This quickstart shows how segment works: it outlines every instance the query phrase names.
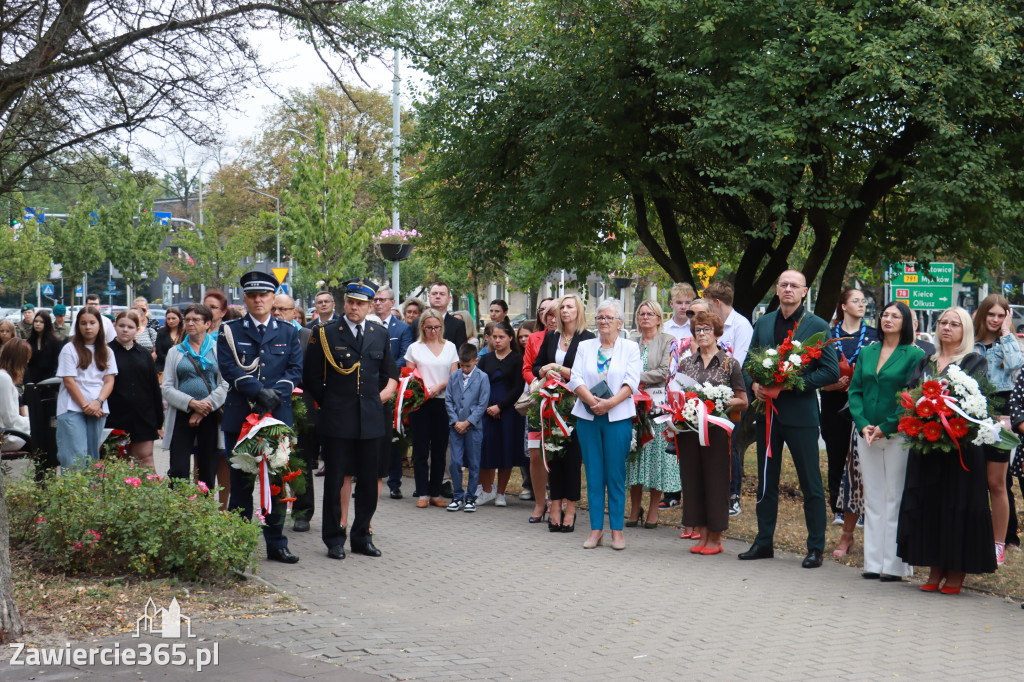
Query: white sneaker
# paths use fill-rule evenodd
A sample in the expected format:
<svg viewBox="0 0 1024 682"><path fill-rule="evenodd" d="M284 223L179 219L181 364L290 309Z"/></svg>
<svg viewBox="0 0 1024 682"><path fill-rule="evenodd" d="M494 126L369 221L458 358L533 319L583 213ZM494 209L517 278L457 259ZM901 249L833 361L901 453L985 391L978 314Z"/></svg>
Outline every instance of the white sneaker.
<svg viewBox="0 0 1024 682"><path fill-rule="evenodd" d="M498 497L495 491L491 491L489 492L480 490L482 491L477 495L476 504L477 507L482 506L487 503L493 501Z"/></svg>
<svg viewBox="0 0 1024 682"><path fill-rule="evenodd" d="M836 512L833 519L832 524L835 525L843 525L845 520L843 513Z"/></svg>
<svg viewBox="0 0 1024 682"><path fill-rule="evenodd" d="M531 489L525 488L527 489L523 489L519 496L519 500L529 501L534 499Z"/></svg>
<svg viewBox="0 0 1024 682"><path fill-rule="evenodd" d="M478 484L478 485L474 494L476 498L478 498L483 494L483 490L482 485Z"/></svg>
<svg viewBox="0 0 1024 682"><path fill-rule="evenodd" d="M507 503L506 496L503 494L496 494L495 505L497 507L506 507Z"/></svg>

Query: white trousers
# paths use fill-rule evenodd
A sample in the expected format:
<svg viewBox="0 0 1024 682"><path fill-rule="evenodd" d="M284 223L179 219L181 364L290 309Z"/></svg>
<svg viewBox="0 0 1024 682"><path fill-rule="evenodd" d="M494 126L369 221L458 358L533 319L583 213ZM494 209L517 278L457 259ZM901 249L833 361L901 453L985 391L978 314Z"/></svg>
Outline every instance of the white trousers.
<svg viewBox="0 0 1024 682"><path fill-rule="evenodd" d="M864 571L897 576L912 576L913 568L897 557L897 530L899 510L904 489L908 455L908 450L902 439L897 436L877 440L869 446L862 436L858 435L858 453L860 461L864 492Z"/></svg>

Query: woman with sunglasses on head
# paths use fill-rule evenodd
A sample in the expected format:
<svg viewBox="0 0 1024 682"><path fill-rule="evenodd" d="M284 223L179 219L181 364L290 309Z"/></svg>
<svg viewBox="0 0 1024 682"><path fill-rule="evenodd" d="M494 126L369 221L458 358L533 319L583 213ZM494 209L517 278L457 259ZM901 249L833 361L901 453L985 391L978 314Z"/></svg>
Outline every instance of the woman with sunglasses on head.
<svg viewBox="0 0 1024 682"><path fill-rule="evenodd" d="M582 299L577 294L567 294L553 303L549 311L553 309L557 322L555 331L546 331L533 364L533 373L542 380L569 382L580 342L595 338L594 334L585 328L586 316ZM581 468L582 458L578 434L574 431L568 440L562 452L556 457L548 459L548 481L551 499L548 526L549 532L570 532L574 530L576 517L576 505L581 495ZM536 457L543 457L538 449Z"/></svg>
<svg viewBox="0 0 1024 682"><path fill-rule="evenodd" d="M1014 375L1024 364L1024 356L1012 325L1012 313L1008 300L998 294L992 294L984 299L975 313L973 326L975 337L974 351L984 357L987 363L986 377L996 392L998 410L1006 426L1009 426L1009 399L1014 383ZM987 446L984 448L991 505L997 564L1003 565L1007 538L1018 544L1015 504L1009 492L1011 481L1008 472L1010 452Z"/></svg>
<svg viewBox="0 0 1024 682"><path fill-rule="evenodd" d="M984 453L982 447L962 438L959 442L959 452L922 453L912 446L908 456L905 483L898 519L897 554L906 564L930 567L928 582L920 588L927 592L959 593L966 574L995 572L996 564ZM974 344L973 324L969 314L963 308L955 307L943 312L938 319L935 355L921 359L909 377L908 386L917 386L928 380L945 378L950 366L955 365L977 380L983 379L987 370L987 359L972 351Z"/></svg>
<svg viewBox="0 0 1024 682"><path fill-rule="evenodd" d="M849 406L854 425L857 453L863 477L864 511L864 578L880 578L883 582L896 581L912 574L912 568L899 560L896 551L897 522L906 476L908 449L897 430L901 413L898 396L907 389L911 374L925 356L924 351L915 346L911 311L902 302L890 302L880 312L878 326L882 337L881 342L864 347L849 385ZM852 544L852 527L842 535L847 548Z"/></svg>
<svg viewBox="0 0 1024 682"><path fill-rule="evenodd" d="M661 428L655 428L654 438L642 447L634 461L627 462L626 484L630 492L630 515L625 524L629 528L642 524L644 528L652 529L658 527L659 503L663 493L672 493L681 491L678 457L667 452L667 443ZM671 348L676 339L663 331L663 317L661 308L655 300L645 300L637 307L635 322L638 332L631 338L639 345L641 352L641 389L659 389L664 393L669 373ZM641 518L643 511L641 504L644 486L649 489L649 508L645 517Z"/></svg>

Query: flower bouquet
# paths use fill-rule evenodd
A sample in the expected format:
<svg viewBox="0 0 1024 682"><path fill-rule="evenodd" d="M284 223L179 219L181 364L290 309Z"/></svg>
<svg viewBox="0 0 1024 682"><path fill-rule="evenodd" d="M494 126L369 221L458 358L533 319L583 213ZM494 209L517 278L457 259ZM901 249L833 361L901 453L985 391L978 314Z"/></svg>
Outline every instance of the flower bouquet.
<svg viewBox="0 0 1024 682"><path fill-rule="evenodd" d="M668 391L668 401L661 407L663 414L655 419L655 423L666 424L666 433L673 437L680 431L694 431L698 433L700 445L707 446L710 441L710 426L713 425L732 433L733 425L727 414L728 405L735 395L730 386L705 383L692 386L686 392Z"/></svg>
<svg viewBox="0 0 1024 682"><path fill-rule="evenodd" d="M1002 428L989 413L988 401L977 381L953 363L947 367L945 378L928 380L912 391L900 393L900 403L904 410L897 429L914 448L924 453L957 451L960 457L961 466L965 469L960 443L963 438L970 438L974 445L989 445L1002 450L1010 450L1019 445L1018 439L1010 432Z"/></svg>
<svg viewBox="0 0 1024 682"><path fill-rule="evenodd" d="M557 379L549 379L544 382L537 381L531 388L537 399L535 405L531 407L528 413L529 430L539 432L539 444L547 470L547 452L558 453L564 449L564 444L573 432L575 419L571 414L577 398L575 394L569 390L565 383Z"/></svg>
<svg viewBox="0 0 1024 682"><path fill-rule="evenodd" d="M414 370L404 366L401 370L401 376L394 400L395 402L393 428L394 426L393 442L399 442L405 435L404 426L409 423L409 415L421 407L427 399L427 390L421 374L418 370Z"/></svg>
<svg viewBox="0 0 1024 682"><path fill-rule="evenodd" d="M101 446L100 451L101 459L113 458L124 459L129 459L128 451L131 444L131 440L130 435L126 431L118 429L113 429Z"/></svg>
<svg viewBox="0 0 1024 682"><path fill-rule="evenodd" d="M636 410L636 414L633 419L633 433L630 450L627 461L633 463L637 461L640 452L645 445L654 439L655 433L651 418L652 404L652 397L645 391L641 390L639 393L633 394L633 398Z"/></svg>
<svg viewBox="0 0 1024 682"><path fill-rule="evenodd" d="M744 364L744 369L754 382L761 384L771 399L777 398L780 391L784 389L799 390L804 387L803 370L813 359L820 358L825 347L835 342L834 338L827 336L823 331L815 334L802 343L792 338L797 329L793 328L777 348L753 348L748 354ZM760 400L754 400L754 408L760 413L765 413L766 403Z"/></svg>
<svg viewBox="0 0 1024 682"><path fill-rule="evenodd" d="M291 428L268 413L261 417L255 414L250 414L243 425L238 441L229 460L232 467L257 476L259 481L261 519L272 511L272 502L275 498L280 503L286 504L296 500L295 495L305 492L306 480L302 472L303 462L291 456L295 440L295 433ZM292 495L282 496L289 488Z"/></svg>

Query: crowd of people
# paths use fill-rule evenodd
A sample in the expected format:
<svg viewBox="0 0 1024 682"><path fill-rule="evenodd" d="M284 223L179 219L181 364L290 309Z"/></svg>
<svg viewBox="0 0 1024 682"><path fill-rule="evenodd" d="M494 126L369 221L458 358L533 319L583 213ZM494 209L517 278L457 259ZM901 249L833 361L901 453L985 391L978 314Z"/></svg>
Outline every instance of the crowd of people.
<svg viewBox="0 0 1024 682"><path fill-rule="evenodd" d="M859 523L863 523L864 577L892 583L912 574L914 565L930 568L923 590L959 593L965 574L991 572L1004 562L1006 545L1020 544L1011 483L1024 484L1022 466L1006 450L960 442L960 456L925 455L899 435L900 394L955 367L994 389L993 404L1006 428L1024 434L1024 354L1011 326L1010 305L999 294L985 298L973 316L957 306L940 314L932 344L916 339L914 314L901 302L885 302L874 325L868 324L863 290L843 291L831 322L806 310L807 281L798 270L786 270L775 285L779 306L751 323L733 309L733 285L714 281L698 297L687 283L672 287L668 320L655 299L639 302L627 337L625 312L617 299L598 302L591 332L583 301L576 293L540 301L537 318L512 328L505 301L493 300L481 342L467 311L451 311L451 288L439 281L427 288L427 300L408 298L399 309L390 288L361 279L348 282L340 315L331 292L318 292L311 321L264 272L243 275L244 313L231 308L223 292L208 290L202 303L168 309L163 326L153 324L144 298L110 320L89 304L68 325L64 306L37 312L26 304L20 324L0 324L0 425L27 433L29 426L17 387L57 376L62 379L57 407L58 460L65 469L98 456L104 429L121 429L130 437L129 457L151 467L157 437L170 454L170 479L196 478L221 493L224 506L251 517L253 478L227 465L226 457L250 412L267 413L291 426L293 393L301 392L308 415L297 437L308 476L323 476L322 536L329 558L344 559L346 540L354 553L381 556L373 541L372 518L385 483L392 499L402 500L404 450L395 436L394 397L402 372L415 372L425 388L424 404L409 415L415 508L470 513L484 504L507 506L508 484L516 468L523 472L520 499L534 501L528 523L546 523L549 532L574 533L585 473L589 526L583 548L602 546L606 524L612 549L625 549L624 527L657 528L660 510L682 503L683 533L693 554L718 555L730 518L741 514L743 457L728 429L654 433L632 456L637 396L642 390L658 402L687 382L731 388L733 396L725 408L738 423L753 400L772 400L770 429L764 413L754 414L757 461L757 536L739 560L773 557L783 446L787 447L800 483L807 533L805 568L821 566L827 522L844 526L834 557L851 552ZM835 341L802 368L802 387L783 391L756 383L742 368L749 351L779 346L786 339L804 342L819 333ZM556 382L575 395L569 438L556 456L544 452L517 406L539 384ZM269 558L294 564L283 527L285 514L277 507L263 525ZM292 506L294 532L310 531L312 485ZM827 474L822 481L818 437L825 442ZM353 482L356 487L354 520L348 521ZM9 438L5 450L25 445Z"/></svg>

